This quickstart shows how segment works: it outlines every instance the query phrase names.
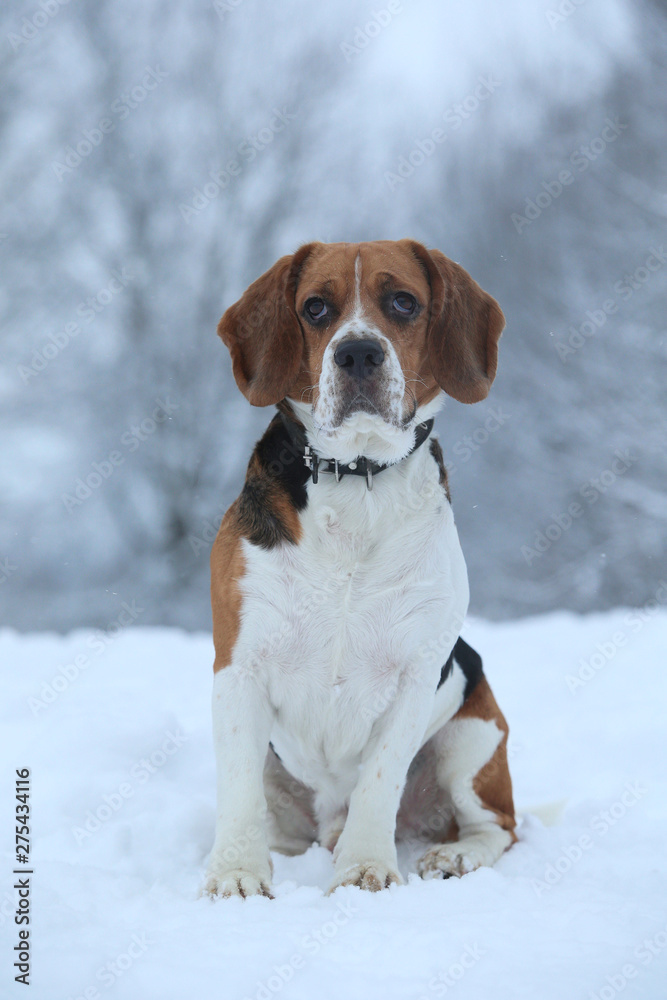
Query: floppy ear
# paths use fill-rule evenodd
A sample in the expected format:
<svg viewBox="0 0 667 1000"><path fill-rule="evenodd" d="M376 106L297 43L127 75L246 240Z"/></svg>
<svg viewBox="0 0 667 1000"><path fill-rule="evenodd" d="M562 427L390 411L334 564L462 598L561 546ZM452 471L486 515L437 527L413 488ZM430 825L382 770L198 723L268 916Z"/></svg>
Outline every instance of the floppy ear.
<svg viewBox="0 0 667 1000"><path fill-rule="evenodd" d="M261 406L275 404L285 397L298 376L303 356L303 336L295 310L295 292L299 269L311 249L307 244L292 255L282 257L263 275L251 284L240 299L225 312L216 331L230 351L234 377L240 389L252 405Z"/></svg>
<svg viewBox="0 0 667 1000"><path fill-rule="evenodd" d="M505 318L496 300L482 290L464 269L437 250L429 251L419 244L413 243L413 250L428 272L432 295L430 320L427 336L427 357L433 376L438 384L447 394L464 403L475 403L486 398L496 374L498 354L498 342L505 323Z"/></svg>

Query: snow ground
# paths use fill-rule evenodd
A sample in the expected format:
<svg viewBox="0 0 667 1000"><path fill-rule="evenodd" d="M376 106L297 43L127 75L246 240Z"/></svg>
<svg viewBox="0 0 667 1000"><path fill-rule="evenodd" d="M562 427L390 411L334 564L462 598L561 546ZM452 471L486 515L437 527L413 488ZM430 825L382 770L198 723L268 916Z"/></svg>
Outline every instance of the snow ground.
<svg viewBox="0 0 667 1000"><path fill-rule="evenodd" d="M495 867L456 880L424 882L412 874L408 884L373 896L350 887L324 897L331 874L330 855L317 846L298 859L275 856L275 899L206 901L196 897L214 825L214 768L209 715L212 649L210 636L127 625L112 640L86 630L67 635L0 633L4 694L0 709L3 733L2 842L5 874L0 903L2 997L179 1000L192 996L230 1000L395 1000L447 997L504 1000L612 1000L617 995L662 1000L667 996L667 883L664 845L667 811L662 701L666 692L667 611L648 607L584 617L563 613L504 624L471 621L463 634L483 654L488 676L511 726L511 762L519 810L561 801L564 811L552 826L526 814L518 842ZM31 991L13 982L11 949L16 942L10 875L14 768L32 768L33 863ZM98 809L103 821L89 834L84 825ZM578 671L591 678L570 690Z"/></svg>

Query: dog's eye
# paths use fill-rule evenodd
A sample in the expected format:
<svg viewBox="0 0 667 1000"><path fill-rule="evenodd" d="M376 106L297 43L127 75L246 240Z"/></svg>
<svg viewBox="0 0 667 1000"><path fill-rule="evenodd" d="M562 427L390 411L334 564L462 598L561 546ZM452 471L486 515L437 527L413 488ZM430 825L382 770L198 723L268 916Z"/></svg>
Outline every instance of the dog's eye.
<svg viewBox="0 0 667 1000"><path fill-rule="evenodd" d="M314 298L307 301L305 305L305 311L308 318L313 321L318 321L324 319L328 313L328 308L325 302L322 299Z"/></svg>
<svg viewBox="0 0 667 1000"><path fill-rule="evenodd" d="M416 300L412 295L405 293L398 293L394 298L392 304L395 311L404 316L412 315L416 307Z"/></svg>

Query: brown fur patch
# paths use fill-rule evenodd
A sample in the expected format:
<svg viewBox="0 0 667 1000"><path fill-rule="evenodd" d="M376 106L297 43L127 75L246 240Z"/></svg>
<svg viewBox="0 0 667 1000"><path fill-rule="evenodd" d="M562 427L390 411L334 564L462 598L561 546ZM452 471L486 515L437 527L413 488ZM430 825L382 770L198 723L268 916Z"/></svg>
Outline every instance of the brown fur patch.
<svg viewBox="0 0 667 1000"><path fill-rule="evenodd" d="M242 598L240 584L245 572L245 563L241 547L241 538L236 528L236 502L228 511L223 519L211 552L211 591L213 626L215 652L214 673L229 665L240 628Z"/></svg>
<svg viewBox="0 0 667 1000"><path fill-rule="evenodd" d="M501 740L492 757L473 779L473 788L484 806L494 811L500 826L512 835L512 842L516 841L514 830L516 823L513 800L511 776L509 770L507 754L508 725L497 703L486 678L483 676L456 714L453 719L477 718L486 721L494 721L503 734Z"/></svg>

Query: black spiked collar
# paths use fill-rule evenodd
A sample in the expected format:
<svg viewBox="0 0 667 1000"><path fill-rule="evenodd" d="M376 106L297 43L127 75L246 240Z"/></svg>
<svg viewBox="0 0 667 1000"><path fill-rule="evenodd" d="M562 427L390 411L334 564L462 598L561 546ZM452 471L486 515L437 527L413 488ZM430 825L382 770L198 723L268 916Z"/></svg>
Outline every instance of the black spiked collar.
<svg viewBox="0 0 667 1000"><path fill-rule="evenodd" d="M345 465L332 458L328 459L318 456L309 444L305 430L301 424L280 407L279 411L281 419L294 447L301 453L306 466L310 471L313 483L317 484L320 473L332 473L338 483L345 474L364 477L369 490L373 489L373 477L396 463L377 463L362 455L354 461ZM412 454L427 440L434 426L434 419L431 418L417 426L414 446L405 458Z"/></svg>

